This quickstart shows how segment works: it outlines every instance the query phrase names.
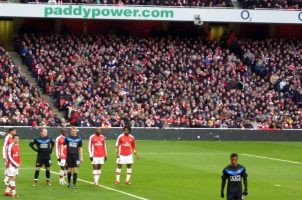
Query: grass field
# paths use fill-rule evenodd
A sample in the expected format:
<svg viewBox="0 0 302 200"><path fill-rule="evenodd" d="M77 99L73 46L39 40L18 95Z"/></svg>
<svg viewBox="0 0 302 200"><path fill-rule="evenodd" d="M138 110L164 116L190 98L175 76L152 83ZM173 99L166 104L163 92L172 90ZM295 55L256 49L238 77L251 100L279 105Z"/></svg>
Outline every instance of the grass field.
<svg viewBox="0 0 302 200"><path fill-rule="evenodd" d="M17 192L20 196L20 199L37 200L50 200L54 199L59 200L97 199L108 200L133 200L137 199L168 200L216 200L220 199L220 187L221 181L220 177L222 169L229 163L229 154L233 152L239 152L239 162L245 166L249 175L249 196L245 199L250 200L302 200L302 143L270 142L201 142L179 141L137 141L137 146L140 156L140 160L134 162L133 170L132 185L129 186L124 184L125 174L125 170L122 171L122 184L114 186L116 164L115 166L114 141L107 142L109 156L107 162L103 167L101 181L102 186L107 187L97 187L90 184L92 180L92 171L87 152L87 143L84 144L85 156L79 172L79 178L83 181L78 181L78 190L73 190L58 184L58 175L52 173L52 186L46 186L45 181L45 173L41 171L39 183L38 187L32 187L35 160L36 156L32 150L28 147L28 141L22 141L21 146L22 164L17 183ZM53 164L51 171L58 172L58 167L56 163L55 155L53 155ZM4 191L4 186L0 185L1 190ZM0 199L10 199L2 196Z"/></svg>

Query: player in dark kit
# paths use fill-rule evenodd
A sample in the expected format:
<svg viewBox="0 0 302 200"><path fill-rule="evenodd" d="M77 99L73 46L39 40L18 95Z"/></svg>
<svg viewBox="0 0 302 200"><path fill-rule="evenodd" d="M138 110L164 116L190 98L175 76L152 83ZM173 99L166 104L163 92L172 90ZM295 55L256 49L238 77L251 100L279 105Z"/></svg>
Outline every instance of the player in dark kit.
<svg viewBox="0 0 302 200"><path fill-rule="evenodd" d="M44 165L46 172L46 181L47 185L51 185L50 180L50 173L49 168L51 165L51 154L54 147L54 142L52 138L47 136L48 134L47 129L43 128L45 129L41 129L39 138L35 138L31 143L30 141L30 146L33 150L37 152L36 169L34 177L34 181L33 186L37 186L39 176L40 168Z"/></svg>
<svg viewBox="0 0 302 200"><path fill-rule="evenodd" d="M239 164L238 163L238 154L234 153L230 155L231 164L224 168L222 176L221 193L221 197L224 198L224 187L225 189L226 180L228 180L227 193L227 200L243 200L242 195L248 195L247 179L247 175L245 167ZM244 186L244 190L242 193L242 178L243 180Z"/></svg>
<svg viewBox="0 0 302 200"><path fill-rule="evenodd" d="M82 142L82 138L78 136L77 135L77 130L74 126L72 129L71 127L71 135L66 137L63 143L65 146L66 144L67 152L66 165L68 172L67 176L68 178L68 187L71 187L71 177L73 173L73 184L72 188L75 189L77 188L76 185L77 180L78 168L79 167L81 162L83 162L83 157Z"/></svg>

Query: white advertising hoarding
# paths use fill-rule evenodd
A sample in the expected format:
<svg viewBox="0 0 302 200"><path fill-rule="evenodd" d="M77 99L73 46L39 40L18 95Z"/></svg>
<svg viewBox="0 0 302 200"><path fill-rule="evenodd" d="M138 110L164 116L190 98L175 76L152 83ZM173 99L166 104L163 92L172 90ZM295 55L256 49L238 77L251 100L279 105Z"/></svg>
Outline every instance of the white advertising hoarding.
<svg viewBox="0 0 302 200"><path fill-rule="evenodd" d="M220 22L255 23L277 23L298 24L302 24L302 11L280 10L246 10L238 9L194 8L144 7L128 7L97 5L59 5L37 4L18 4L4 3L0 5L0 17L16 17L25 18L29 17L40 18L64 18L87 19L108 19L131 20L146 20L169 21L194 21L194 15L199 15L201 20L205 22Z"/></svg>

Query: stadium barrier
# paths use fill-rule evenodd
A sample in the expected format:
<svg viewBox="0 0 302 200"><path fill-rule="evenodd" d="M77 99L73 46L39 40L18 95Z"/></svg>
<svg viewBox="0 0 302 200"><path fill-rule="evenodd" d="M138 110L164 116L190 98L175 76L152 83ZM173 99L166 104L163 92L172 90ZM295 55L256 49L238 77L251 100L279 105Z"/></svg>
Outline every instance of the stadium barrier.
<svg viewBox="0 0 302 200"><path fill-rule="evenodd" d="M154 128L133 128L132 133L136 139L141 140L189 140L222 141L302 141L302 130L261 130L239 129L216 129L194 128L168 128L164 129ZM14 127L22 139L31 139L39 135L39 128L27 127ZM122 128L109 128L107 129L103 129L102 133L107 139L111 139L115 140L118 135L122 133ZM95 128L90 127L88 128L78 128L80 136L84 139L88 139L91 134L95 132ZM47 128L50 136L54 138L58 136L61 128L49 127L44 127ZM4 131L7 132L10 127L6 126L7 127L0 127L0 131ZM68 132L70 131L66 129Z"/></svg>

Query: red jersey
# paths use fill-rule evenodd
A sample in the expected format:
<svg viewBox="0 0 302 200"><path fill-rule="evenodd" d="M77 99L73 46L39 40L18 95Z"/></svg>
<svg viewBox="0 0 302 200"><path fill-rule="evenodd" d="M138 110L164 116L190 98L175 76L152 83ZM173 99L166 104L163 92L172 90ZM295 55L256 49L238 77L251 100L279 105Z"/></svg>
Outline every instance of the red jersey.
<svg viewBox="0 0 302 200"><path fill-rule="evenodd" d="M107 151L105 137L102 135L98 135L94 134L90 136L89 141L88 150L90 158L91 157L107 157Z"/></svg>
<svg viewBox="0 0 302 200"><path fill-rule="evenodd" d="M19 167L21 163L20 154L20 148L19 144L17 144L11 143L8 147L8 154L7 152L8 158L7 156L8 161L8 165L13 165Z"/></svg>
<svg viewBox="0 0 302 200"><path fill-rule="evenodd" d="M57 137L56 140L56 154L57 158L64 159L66 159L67 150L65 145L63 145L64 139L65 141L65 136L63 135L61 135Z"/></svg>
<svg viewBox="0 0 302 200"><path fill-rule="evenodd" d="M133 137L130 133L129 135L122 134L118 136L116 143L116 147L118 147L118 154L123 156L127 156L132 154L132 150L136 149L135 140L134 135Z"/></svg>
<svg viewBox="0 0 302 200"><path fill-rule="evenodd" d="M13 141L12 135L8 134L9 135L6 135L4 139L3 150L2 149L3 155L3 159L7 159L8 147Z"/></svg>

